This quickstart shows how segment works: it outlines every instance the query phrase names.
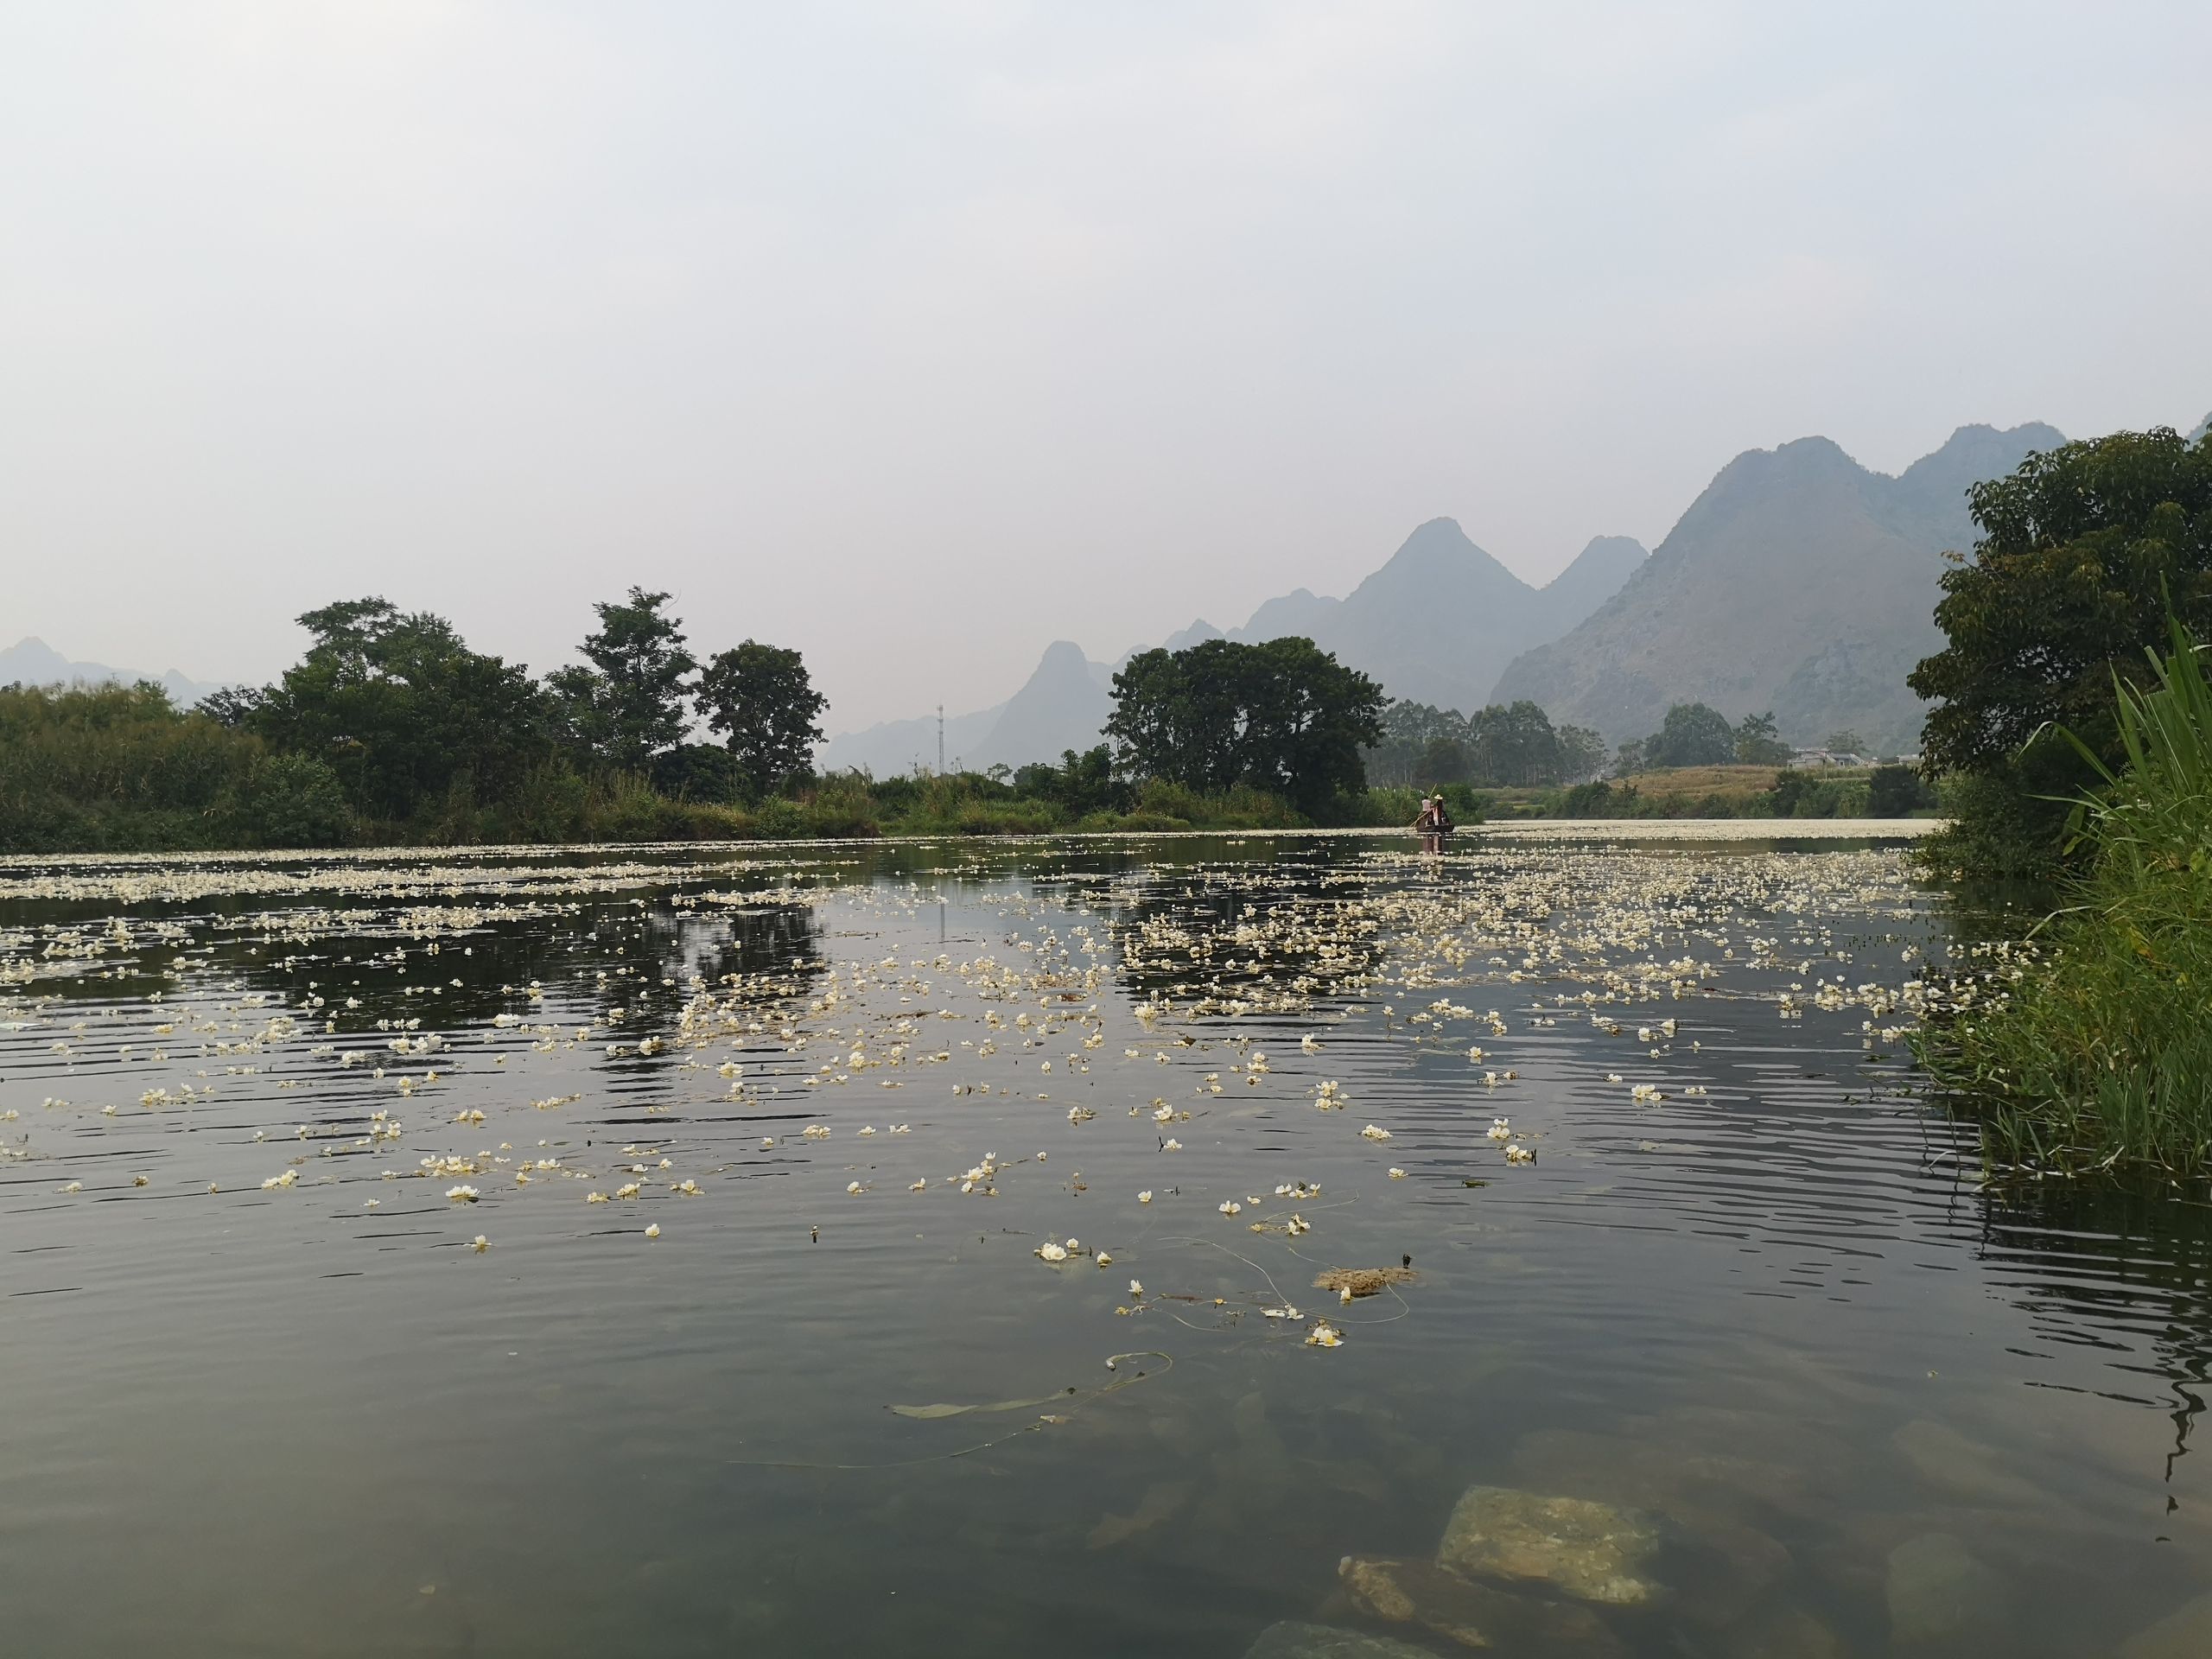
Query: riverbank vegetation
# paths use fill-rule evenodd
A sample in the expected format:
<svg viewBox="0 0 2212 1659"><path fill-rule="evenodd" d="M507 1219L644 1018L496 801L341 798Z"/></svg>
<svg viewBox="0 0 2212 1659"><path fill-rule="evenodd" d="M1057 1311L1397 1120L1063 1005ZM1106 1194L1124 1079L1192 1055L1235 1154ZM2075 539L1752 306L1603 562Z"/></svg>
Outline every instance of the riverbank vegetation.
<svg viewBox="0 0 2212 1659"><path fill-rule="evenodd" d="M2212 625L2212 432L2191 443L2166 428L2070 443L2029 457L2011 476L1975 485L1968 499L1982 540L1943 575L1936 618L1948 642L1908 677L1914 691L1936 702L1924 727L1923 767L1943 779L1953 825L1928 849L1937 867L1977 875L2050 877L2065 867L2069 804L2124 761L2113 686L2147 687L2149 656L2165 643L2170 614L2202 634Z"/></svg>
<svg viewBox="0 0 2212 1659"><path fill-rule="evenodd" d="M2068 1173L2121 1166L2199 1174L2212 1169L2212 1024L2205 1016L2212 981L2212 690L2196 637L2173 620L2167 652L2148 653L2143 673L2113 680L2109 726L2119 766L2070 730L2060 733L2098 782L2070 815L2084 868L2065 885L2066 902L2018 959L1984 982L1994 995L1970 996L1920 1034L1919 1056L1938 1083L1984 1122L1992 1160L2040 1172Z"/></svg>
<svg viewBox="0 0 2212 1659"><path fill-rule="evenodd" d="M308 651L273 686L227 691L183 710L155 684L0 690L0 850L43 852L781 838L1411 823L1419 805L1410 791L1368 792L1360 753L1375 737L1380 688L1302 639L1250 647L1223 641L1134 658L1118 685L1114 744L1013 770L885 778L810 770L823 703L798 652L750 640L703 659L694 655L664 594L638 590L601 606L577 664L537 680L520 666L471 649L447 620L366 597L307 613Z"/></svg>

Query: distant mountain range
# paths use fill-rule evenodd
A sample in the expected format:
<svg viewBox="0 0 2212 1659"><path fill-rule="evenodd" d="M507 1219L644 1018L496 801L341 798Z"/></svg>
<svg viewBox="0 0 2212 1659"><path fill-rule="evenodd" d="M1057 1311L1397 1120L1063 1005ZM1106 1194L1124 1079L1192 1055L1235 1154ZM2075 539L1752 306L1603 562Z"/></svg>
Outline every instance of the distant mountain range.
<svg viewBox="0 0 2212 1659"><path fill-rule="evenodd" d="M1467 538L1456 521L1440 518L1419 526L1382 566L1341 601L1301 589L1262 602L1244 626L1226 632L1201 619L1163 643L1171 651L1220 637L1254 643L1287 636L1307 636L1348 664L1376 677L1392 695L1463 709L1478 707L1507 662L1530 644L1557 638L1606 600L1648 556L1641 544L1623 537L1595 539L1554 582L1541 589L1530 587ZM1063 640L1050 646L1026 684L1003 704L944 721L945 762L980 768L1047 760L1094 745L1111 709L1111 677L1134 652L1112 665L1087 660L1077 645ZM831 739L817 760L827 771L858 766L880 774L937 765L937 721L932 716L891 722Z"/></svg>
<svg viewBox="0 0 2212 1659"><path fill-rule="evenodd" d="M1733 719L1770 709L1784 737L1809 743L1835 728L1851 727L1885 753L1916 748L1923 708L1904 684L1907 672L1942 642L1932 616L1945 550L1970 550L1976 537L1964 494L1971 484L2010 474L2027 454L2065 442L2055 428L2035 423L2001 431L1982 424L1960 428L1942 448L1893 478L1866 469L1830 441L1816 436L1738 456L1714 478L1643 566L1573 629L1516 658L1497 681L1490 700L1534 699L1557 720L1592 727L1614 743L1649 734L1669 703L1703 701Z"/></svg>
<svg viewBox="0 0 2212 1659"><path fill-rule="evenodd" d="M177 706L187 709L222 687L217 684L193 682L172 668L157 676L118 670L102 664L68 661L38 638L28 637L0 652L0 685L64 685L78 682L133 683L149 678L164 686Z"/></svg>
<svg viewBox="0 0 2212 1659"><path fill-rule="evenodd" d="M2035 422L2005 430L1969 424L1895 478L1865 468L1830 440L1816 436L1741 454L1719 471L1651 555L1627 537L1599 537L1543 589L1522 583L1446 518L1422 524L1382 565L1341 601L1300 589L1264 601L1230 638L1249 641L1304 634L1377 678L1392 696L1470 711L1489 703L1532 699L1558 722L1592 727L1613 744L1649 734L1674 702L1706 702L1732 719L1771 709L1783 738L1808 746L1846 727L1885 753L1916 748L1924 709L1904 683L1913 666L1942 643L1932 617L1946 550L1969 551L1978 537L1965 499L1971 485L2011 474L2028 454L2066 442L2056 428ZM1060 641L1007 703L946 722L946 758L977 766L1047 758L1092 743L1109 709L1111 669ZM936 762L935 721L903 721L832 740L821 763L887 771ZM1165 643L1178 649L1224 632L1202 619ZM2211 415L2190 435L2212 431Z"/></svg>

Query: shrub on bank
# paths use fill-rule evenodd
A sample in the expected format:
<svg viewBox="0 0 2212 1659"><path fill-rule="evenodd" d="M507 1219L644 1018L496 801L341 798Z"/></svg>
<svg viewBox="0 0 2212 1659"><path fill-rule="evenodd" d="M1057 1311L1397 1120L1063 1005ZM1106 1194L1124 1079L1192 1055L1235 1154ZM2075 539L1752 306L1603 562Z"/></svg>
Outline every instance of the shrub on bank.
<svg viewBox="0 0 2212 1659"><path fill-rule="evenodd" d="M2091 755L2104 787L2077 809L2073 830L2089 856L2087 872L2068 884L2069 905L2044 927L2042 953L2020 967L2006 994L1986 1007L1967 1006L1929 1024L1916 1041L1923 1063L1961 1105L1981 1117L1992 1160L2051 1172L2129 1166L2200 1174L2212 1166L2212 1023L2204 1016L2212 981L2212 691L2193 637L2175 623L2171 652L2153 658L2155 681L2149 690L2117 686L2122 767L2115 772Z"/></svg>

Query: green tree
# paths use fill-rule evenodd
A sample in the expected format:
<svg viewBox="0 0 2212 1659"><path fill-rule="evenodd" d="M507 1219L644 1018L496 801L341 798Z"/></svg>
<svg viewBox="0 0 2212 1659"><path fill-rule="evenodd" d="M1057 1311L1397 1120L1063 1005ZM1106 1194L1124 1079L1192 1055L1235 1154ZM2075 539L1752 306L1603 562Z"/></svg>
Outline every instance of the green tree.
<svg viewBox="0 0 2212 1659"><path fill-rule="evenodd" d="M1793 756L1790 747L1780 740L1775 718L1770 711L1746 716L1735 730L1734 756L1738 763L1751 765L1785 765Z"/></svg>
<svg viewBox="0 0 2212 1659"><path fill-rule="evenodd" d="M1734 757L1736 740L1735 728L1719 711L1700 702L1675 704L1667 710L1661 730L1644 741L1643 763L1653 769L1726 764Z"/></svg>
<svg viewBox="0 0 2212 1659"><path fill-rule="evenodd" d="M1423 746L1414 779L1424 787L1451 784L1464 784L1471 778L1472 764L1467 744L1456 736L1437 736Z"/></svg>
<svg viewBox="0 0 2212 1659"><path fill-rule="evenodd" d="M1981 537L1970 560L1955 555L1935 615L1948 642L1908 677L1912 690L1936 703L1924 725L1923 770L1958 780L1948 794L1958 823L1948 849L1959 861L1993 869L2045 868L2056 856L2067 809L2042 798L2073 798L2093 779L2084 759L2048 734L2063 725L2107 763L2118 760L2115 681L2145 683L2149 651L2165 642L2168 611L2201 632L2212 626L2212 433L2190 443L2163 428L2075 442L2031 456L2009 477L1975 485L1967 498Z"/></svg>
<svg viewBox="0 0 2212 1659"><path fill-rule="evenodd" d="M1467 722L1459 713L1401 698L1390 702L1381 715L1381 736L1362 758L1369 782L1392 786L1408 786L1419 781L1433 744L1454 742L1465 745L1468 737Z"/></svg>
<svg viewBox="0 0 2212 1659"><path fill-rule="evenodd" d="M800 652L747 641L715 655L702 669L697 691L698 708L711 729L721 734L749 798L757 799L775 791L794 774L807 771L823 734L818 720L828 702L813 686Z"/></svg>
<svg viewBox="0 0 2212 1659"><path fill-rule="evenodd" d="M1102 743L1084 752L1065 750L1060 764L1031 763L1018 769L1013 778L1014 789L1020 795L1052 801L1071 818L1080 818L1093 812L1126 810L1134 794L1126 783L1114 778L1111 748Z"/></svg>
<svg viewBox="0 0 2212 1659"><path fill-rule="evenodd" d="M681 621L663 610L672 595L632 587L626 601L594 604L601 626L579 647L592 666L563 667L546 681L559 700L572 741L601 765L619 770L647 774L656 755L680 743L687 728L688 677L699 666L687 648Z"/></svg>
<svg viewBox="0 0 2212 1659"><path fill-rule="evenodd" d="M1834 754L1863 754L1869 752L1869 746L1865 740L1856 730L1850 728L1840 728L1827 734L1822 747Z"/></svg>
<svg viewBox="0 0 2212 1659"><path fill-rule="evenodd" d="M1901 817L1923 806L1933 804L1933 793L1916 772L1902 765L1877 766L1869 775L1867 808L1868 816L1878 817Z"/></svg>
<svg viewBox="0 0 2212 1659"><path fill-rule="evenodd" d="M321 760L334 772L354 810L372 818L407 819L458 789L480 800L497 798L545 755L550 735L546 698L522 666L469 650L448 621L429 612L402 613L383 598L371 597L327 605L297 619L313 638L307 655L239 717L276 748Z"/></svg>
<svg viewBox="0 0 2212 1659"><path fill-rule="evenodd" d="M1533 701L1521 700L1510 705L1492 704L1482 709L1469 721L1474 777L1485 785L1524 786L1556 781L1560 770L1559 738L1544 710Z"/></svg>
<svg viewBox="0 0 2212 1659"><path fill-rule="evenodd" d="M1158 778L1215 793L1242 784L1280 795L1303 813L1324 811L1338 795L1360 792L1366 785L1361 753L1381 740L1384 696L1377 684L1303 639L1287 638L1254 645L1216 639L1173 654L1159 648L1134 658L1114 678L1115 711L1105 728L1123 773L1141 781Z"/></svg>
<svg viewBox="0 0 2212 1659"><path fill-rule="evenodd" d="M1559 769L1555 782L1573 785L1593 779L1606 769L1608 749L1601 735L1594 729L1569 725L1558 727Z"/></svg>

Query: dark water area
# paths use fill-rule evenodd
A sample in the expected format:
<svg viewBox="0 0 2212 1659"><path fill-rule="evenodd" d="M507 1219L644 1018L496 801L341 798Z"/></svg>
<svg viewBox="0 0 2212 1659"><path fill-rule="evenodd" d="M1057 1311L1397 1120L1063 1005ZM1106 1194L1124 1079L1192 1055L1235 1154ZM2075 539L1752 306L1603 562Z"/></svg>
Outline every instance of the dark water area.
<svg viewBox="0 0 2212 1659"><path fill-rule="evenodd" d="M1438 860L1373 838L1241 836L548 855L511 849L302 860L30 861L0 866L0 1608L6 1653L1176 1656L1553 1655L2174 1656L2212 1652L2212 1480L2196 1433L2212 1353L2212 1232L2202 1194L1984 1187L1974 1136L1916 1095L1906 1041L1931 968L1977 963L1897 846L1470 839ZM1410 1261L1412 1279L1346 1302L1316 1276Z"/></svg>

